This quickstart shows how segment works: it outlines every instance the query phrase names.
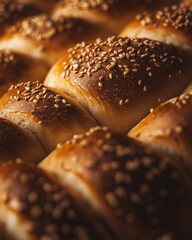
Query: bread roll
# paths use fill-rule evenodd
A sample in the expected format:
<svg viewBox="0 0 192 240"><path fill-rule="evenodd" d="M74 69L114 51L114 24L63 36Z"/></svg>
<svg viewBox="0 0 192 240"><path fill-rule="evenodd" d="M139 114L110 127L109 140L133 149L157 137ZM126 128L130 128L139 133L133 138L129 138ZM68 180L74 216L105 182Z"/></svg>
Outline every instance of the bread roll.
<svg viewBox="0 0 192 240"><path fill-rule="evenodd" d="M143 38L139 39L121 38L111 37L106 39L98 39L94 42L88 43L83 42L70 49L67 54L53 66L46 78L44 84L58 92L68 94L78 102L93 115L101 125L110 127L111 129L123 132L127 132L147 114L151 108L157 106L160 101L164 101L180 93L187 85L191 80L191 56L189 57L183 52L174 47L155 41Z"/></svg>
<svg viewBox="0 0 192 240"><path fill-rule="evenodd" d="M54 18L56 18L61 15L65 16L76 17L83 19L87 21L96 23L96 24L101 26L105 25L106 29L112 30L114 34L118 34L127 23L132 20L135 15L136 14L143 9L151 9L151 10L163 5L178 2L178 0L171 0L167 1L161 0L162 1L150 0L98 0L100 1L94 0L63 0L58 2L53 10L52 14Z"/></svg>
<svg viewBox="0 0 192 240"><path fill-rule="evenodd" d="M63 142L71 138L74 134L78 134L83 133L91 127L96 125L95 120L83 109L71 99L65 95L65 98L50 90L38 82L28 82L26 83L21 83L17 85L11 87L9 91L0 99L0 116L5 118L11 121L30 132L33 133L42 144L48 153L55 148L58 143Z"/></svg>
<svg viewBox="0 0 192 240"><path fill-rule="evenodd" d="M32 16L40 13L41 11L40 9L29 3L26 3L25 1L9 0L1 0L0 3L0 36L6 31L8 27L14 24L20 20L25 18L28 16Z"/></svg>
<svg viewBox="0 0 192 240"><path fill-rule="evenodd" d="M101 35L105 36L109 35L104 28L98 27L93 23L89 23L83 20L76 18L61 17L55 21L50 18L47 14L41 14L35 16L26 18L22 21L18 22L13 26L7 29L6 33L0 38L0 49L7 48L21 53L28 54L33 57L42 59L47 61L51 65L57 60L62 57L68 48L74 46L76 43L85 39L88 40L92 40Z"/></svg>
<svg viewBox="0 0 192 240"><path fill-rule="evenodd" d="M40 167L49 172L52 176L56 177L61 184L68 186L79 201L84 200L86 205L101 215L104 220L117 232L119 239L144 240L154 240L164 233L171 233L184 239L191 239L191 227L189 223L191 216L191 200L189 200L190 188L188 190L188 183L187 176L182 173L172 160L159 156L149 148L130 138L104 129L96 128L91 130L84 135L76 136L70 141L59 147L48 156L45 160L40 163Z"/></svg>
<svg viewBox="0 0 192 240"><path fill-rule="evenodd" d="M133 137L155 148L159 151L167 155L176 156L174 157L183 162L186 168L192 170L192 158L191 160L192 152L192 98L192 94L184 94L180 96L172 99L162 104L153 111L145 118L135 127L130 131L129 136Z"/></svg>
<svg viewBox="0 0 192 240"><path fill-rule="evenodd" d="M81 240L87 239L96 240L100 239L107 240L115 240L115 238L110 237L104 227L91 212L87 213L84 209L80 207L78 201L71 196L70 191L59 186L56 181L52 179L42 170L31 165L23 164L5 164L0 167L0 228L1 240L72 240L76 239Z"/></svg>
<svg viewBox="0 0 192 240"><path fill-rule="evenodd" d="M137 37L144 37L170 44L186 50L192 50L192 23L191 25L192 19L192 2L187 3L178 5L174 5L170 7L166 7L157 11L153 13L147 12L137 15L134 21L127 25L120 35L122 36Z"/></svg>
<svg viewBox="0 0 192 240"><path fill-rule="evenodd" d="M38 163L45 158L46 154L46 153L42 146L41 145L33 135L29 132L22 129L18 126L14 124L9 121L2 118L0 118L0 163L1 163L13 160L14 162L17 158L21 158L23 159L27 162L32 162L36 164Z"/></svg>
<svg viewBox="0 0 192 240"><path fill-rule="evenodd" d="M4 49L6 50L0 50L0 98L5 93L12 84L16 84L20 82L32 81L36 81L37 79L42 82L44 79L49 69L49 66L45 61L32 58L31 57L8 50Z"/></svg>

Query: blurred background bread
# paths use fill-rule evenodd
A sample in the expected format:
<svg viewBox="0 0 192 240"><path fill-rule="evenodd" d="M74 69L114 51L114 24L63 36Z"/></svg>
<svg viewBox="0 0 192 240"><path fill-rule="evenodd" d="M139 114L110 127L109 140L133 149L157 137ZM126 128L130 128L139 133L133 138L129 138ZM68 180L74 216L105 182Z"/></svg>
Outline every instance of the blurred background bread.
<svg viewBox="0 0 192 240"><path fill-rule="evenodd" d="M145 37L159 41L164 42L168 44L174 45L187 50L192 50L192 2L182 3L177 5L173 5L169 7L160 8L158 11L152 13L146 11L137 15L133 21L127 25L120 35L122 36L137 37Z"/></svg>
<svg viewBox="0 0 192 240"><path fill-rule="evenodd" d="M93 22L99 25L105 25L105 27L112 30L114 34L118 34L126 24L128 22L138 13L143 10L149 9L152 11L158 7L162 6L166 4L169 5L180 1L174 0L165 1L163 0L159 1L151 0L98 0L100 1L94 0L60 0L55 6L52 12L52 17L57 18L62 15L64 16L75 17L83 19L87 21Z"/></svg>
<svg viewBox="0 0 192 240"><path fill-rule="evenodd" d="M49 69L49 66L46 61L41 60L32 58L32 57L5 49L4 50L0 50L0 97L4 96L3 95L9 88L12 84L16 84L22 82L30 81L32 82L37 80L37 79L41 82L43 81Z"/></svg>

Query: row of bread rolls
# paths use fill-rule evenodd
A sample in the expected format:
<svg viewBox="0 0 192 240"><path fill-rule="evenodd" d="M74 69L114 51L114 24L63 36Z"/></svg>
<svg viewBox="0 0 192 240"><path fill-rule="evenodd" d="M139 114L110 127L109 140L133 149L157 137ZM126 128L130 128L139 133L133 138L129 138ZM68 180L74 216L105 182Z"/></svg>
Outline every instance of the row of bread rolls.
<svg viewBox="0 0 192 240"><path fill-rule="evenodd" d="M191 182L189 183L188 175L179 168L174 161L157 154L150 148L132 139L105 129L96 128L91 130L84 135L76 136L71 140L60 146L54 151L44 160L40 163L40 167L46 170L51 176L55 176L63 186L68 186L79 201L84 201L87 206L101 216L116 233L119 239L159 239L160 235L169 233L169 239L191 239L191 212L192 208L191 203Z"/></svg>
<svg viewBox="0 0 192 240"><path fill-rule="evenodd" d="M65 53L64 57L55 64L45 80L44 85L39 82L26 82L14 85L0 100L0 188L0 240L99 240L191 240L192 236L191 228L192 216L190 171L185 170L191 166L190 104L191 100L190 86L183 95L179 96L191 81L191 61L190 40L180 49L182 40L190 38L191 24L181 29L182 39L172 34L174 46L167 44L167 40L151 39L146 36L139 38L117 37L99 38L95 41L78 44ZM18 21L17 26L11 25L3 39L2 49L6 36L11 50L2 52L3 59L11 53L20 60L20 56L33 61L45 62L49 66L64 50L60 49L54 58L54 48L59 45L58 40L42 38L38 39L39 34L45 36L48 30L63 40L56 30L52 30L57 24L57 13L53 19L44 14ZM109 3L109 8L103 12L108 13L119 1L90 1L90 4L99 3L91 6L90 15L96 25L100 27L96 19L103 3ZM30 62L25 68L24 61L16 65L12 60L16 57L9 57L5 64L5 70L9 65L17 69L32 69ZM126 133L142 119L144 120L129 132L129 137L111 131L106 128L95 128L84 134L89 128L98 125L107 126L114 130ZM86 1L80 1L83 5L77 13L83 16L87 9ZM22 27L31 26L32 32L29 27L29 36L25 36ZM18 41L22 41L20 53L11 52L16 50ZM174 14L183 16L183 5L177 7L182 9ZM40 54L35 51L41 41ZM71 8L72 1L66 1L67 7ZM123 6L131 7L126 1L122 1ZM81 134L63 144L75 134ZM191 12L191 5L186 5L187 11ZM49 156L42 159L57 146ZM35 166L27 162L32 162L39 165ZM151 114L143 119L150 110ZM42 53L49 46L53 47ZM152 109L167 100L154 110ZM33 70L28 70L27 76ZM43 80L43 74L38 77ZM88 21L82 17L81 21ZM173 100L168 100L176 96Z"/></svg>
<svg viewBox="0 0 192 240"><path fill-rule="evenodd" d="M22 163L16 162L18 163L6 163L1 166L0 171L0 189L1 193L0 198L0 238L3 240L61 240L65 239L82 240L96 240L100 239L107 240L112 240L116 238L111 233L99 219L96 214L94 215L91 211L87 211L85 207L81 205L79 201L71 194L71 190L58 184L57 180L53 178L42 169L38 168L31 164Z"/></svg>
<svg viewBox="0 0 192 240"><path fill-rule="evenodd" d="M105 26L99 26L95 23L74 17L61 16L56 19L53 18L51 13L43 7L52 9L54 4L58 1L45 1L15 0L2 0L0 4L0 62L4 63L1 67L0 71L1 83L0 96L14 83L38 80L42 82L46 75L50 67L56 60L60 58L67 49L76 43L85 40L92 40L99 36L107 36L112 34L113 32L106 29Z"/></svg>
<svg viewBox="0 0 192 240"><path fill-rule="evenodd" d="M191 91L191 84L184 93L163 103L157 108L155 110L151 109L151 113L145 118L135 127L130 131L129 136L134 137L157 149L159 151L169 156L173 156L179 161L185 162L185 167L191 169L191 144L192 140L191 129L191 99L192 89ZM136 16L135 20L128 24L126 28L122 31L121 36L138 37L145 37L176 46L186 51L191 52L192 46L191 42L192 38L192 1L186 1L187 3L182 4L164 8L153 13L148 12L144 12Z"/></svg>
<svg viewBox="0 0 192 240"><path fill-rule="evenodd" d="M143 10L149 9L153 11L161 6L169 5L175 3L181 2L177 0L169 0L168 2L163 0L160 1L150 0L98 0L100 1L95 0L61 0L55 5L51 13L54 19L56 19L61 16L76 17L87 21L96 23L99 27L104 25L106 29L113 31L113 33L118 34L122 29L126 23L133 19L136 14Z"/></svg>
<svg viewBox="0 0 192 240"><path fill-rule="evenodd" d="M191 228L192 215L191 196L191 183L186 173L173 160L158 154L153 150L135 140L120 134L98 127L91 130L84 135L77 135L71 140L60 146L36 167L18 160L14 163L9 161L0 166L0 187L1 191L0 198L0 232L2 240L61 240L65 239L76 240L96 240L100 239L107 240L179 240L183 239L190 240L192 235Z"/></svg>
<svg viewBox="0 0 192 240"><path fill-rule="evenodd" d="M97 128L83 135L76 136L61 147L61 145L43 161L39 165L42 170L31 165L5 162L0 168L2 172L0 176L3 196L0 202L0 211L2 216L6 216L1 219L3 239L62 239L66 237L70 239L98 239L101 235L103 239L129 239L137 240L182 239L191 240L191 184L188 173L178 164L174 155L170 160L156 153L153 148L153 144L149 144L152 148L147 147L136 141L123 135L114 133L105 129ZM40 156L31 156L32 160L25 157L24 153L29 154L34 153L34 146L27 146L27 142L24 138L26 146L22 152L24 161L33 161L36 165L44 154L52 150L58 142L62 142L77 132L85 132L87 128L96 124L95 120L78 104L68 96L64 97L58 94L37 82L33 83L28 82L13 86L0 100L1 110L1 117L5 118L4 122L12 126L20 126L22 136L27 135L35 136L37 141L41 143L45 152L37 150ZM78 199L78 203L62 208L62 199L65 203L66 195L52 194L49 184L53 184L64 191L70 191L69 199ZM185 107L191 107L185 103L190 100L191 94L187 94L172 102L180 101ZM93 225L87 225L95 222L102 224L101 229L92 229ZM186 115L178 111L178 116L190 118L190 108ZM79 227L81 217L88 214L84 224ZM178 127L180 123L174 122L178 126L170 125L180 134ZM75 217L78 228L69 216ZM13 142L18 141L19 130ZM95 221L93 222L89 216L90 212ZM75 209L80 205L80 213ZM152 131L150 124L148 132ZM176 147L181 149L181 143ZM57 202L56 207L52 201ZM48 180L49 186L45 187ZM169 106L166 103L161 106ZM166 110L166 114L172 114ZM70 130L69 136L66 130ZM5 128L5 139L7 132ZM147 140L143 139L146 145ZM36 180L40 178L45 180ZM77 129L73 126L77 125ZM141 132L138 136L142 136Z"/></svg>
<svg viewBox="0 0 192 240"><path fill-rule="evenodd" d="M132 0L128 1L120 0L89 0L73 1L69 0L61 1L50 0L45 2L34 0L2 0L0 3L0 51L11 51L13 55L21 54L25 62L29 56L29 63L33 58L38 64L32 67L36 73L32 75L30 72L25 76L31 76L30 80L38 80L42 81L48 71L49 67L58 59L61 58L68 48L74 46L77 42L93 40L99 37L106 37L115 34L119 34L128 21L133 20L136 14L147 9L151 12L162 6L169 5L180 2L175 0L167 2L163 1L158 2L154 0L148 1L142 0L138 1ZM9 79L7 81L6 89L10 86ZM28 66L24 66L23 69L28 71ZM128 35L125 30L121 35ZM20 79L19 73L16 79ZM11 66L10 72L13 71ZM190 32L190 28L186 31Z"/></svg>
<svg viewBox="0 0 192 240"><path fill-rule="evenodd" d="M141 120L146 116L150 109L171 98L180 94L191 81L191 52L157 41L144 38L136 38L134 39L118 37L110 37L106 39L97 39L89 43L82 42L69 50L62 59L55 64L49 73L44 83L46 87L37 82L33 83L28 82L13 86L0 100L1 110L0 116L9 120L35 135L40 142L47 153L54 149L59 142L63 142L71 137L76 133L82 133L97 124L110 127L112 129L126 133ZM12 52L4 53L2 53L3 71L3 80L9 70L9 66L16 71L16 79L22 80L19 74L23 74L22 69L29 68L28 72L23 77L25 80L27 75L32 76L30 67L33 66L31 62L26 67L27 60L22 62L18 53L15 58ZM37 64L35 68L42 65L35 62ZM183 29L183 34L185 37L186 33ZM14 81L14 71L12 77ZM60 132L56 133L59 128Z"/></svg>
<svg viewBox="0 0 192 240"><path fill-rule="evenodd" d="M43 146L48 153L55 148L58 143L63 142L72 137L75 133L79 134L84 132L97 124L110 127L111 129L126 133L141 120L148 113L151 108L156 107L159 103L177 95L191 82L191 55L174 47L159 42L146 39L136 39L111 37L103 40L99 39L88 44L84 43L78 44L73 48L60 60L55 64L45 80L45 86L38 82L29 82L13 85L9 90L0 100L0 117L4 118L33 133Z"/></svg>

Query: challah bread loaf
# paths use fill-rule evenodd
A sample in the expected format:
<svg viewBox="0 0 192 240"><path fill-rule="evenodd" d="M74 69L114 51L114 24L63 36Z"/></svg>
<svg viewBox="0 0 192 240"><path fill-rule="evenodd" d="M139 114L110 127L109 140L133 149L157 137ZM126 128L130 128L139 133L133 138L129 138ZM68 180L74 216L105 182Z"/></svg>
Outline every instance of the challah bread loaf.
<svg viewBox="0 0 192 240"><path fill-rule="evenodd" d="M192 240L192 194L191 169L192 141L191 114L192 94L191 90L192 32L192 3L179 4L182 0L57 0L0 0L0 221L0 240ZM132 37L109 37L114 33L118 34L124 26L130 23L123 33ZM61 58L52 68L42 85L45 74L53 63ZM90 127L94 127L98 124L112 129L96 127L87 132ZM112 131L117 130L126 134L133 127L128 136ZM142 14L135 20L132 19L138 12ZM5 94L1 96L11 84L13 84ZM154 12L161 7L162 11ZM151 109L151 114L146 116Z"/></svg>
<svg viewBox="0 0 192 240"><path fill-rule="evenodd" d="M149 148L132 139L105 129L96 128L91 130L82 136L74 136L72 140L59 147L54 151L43 161L38 165L44 170L56 178L64 186L68 186L79 201L85 201L85 205L99 214L117 233L119 239L144 240L158 239L161 234L169 232L174 235L182 237L178 239L190 239L192 235L189 222L191 222L191 200L189 199L190 189L187 178L178 168L173 161L158 155Z"/></svg>
<svg viewBox="0 0 192 240"><path fill-rule="evenodd" d="M191 80L191 56L189 57L183 52L176 48L159 42L146 39L135 39L110 37L104 40L99 39L88 44L84 42L78 44L73 48L60 60L53 66L46 78L44 84L58 92L68 94L90 112L101 125L110 127L111 129L123 132L127 131L137 123L149 112L150 108L157 106L160 101L164 101L180 93L187 85Z"/></svg>
<svg viewBox="0 0 192 240"><path fill-rule="evenodd" d="M192 170L192 114L192 94L184 94L180 96L172 99L162 104L154 110L136 126L130 131L129 136L133 137L149 145L163 153L167 155L171 155L178 159L182 158L185 165L188 169Z"/></svg>
<svg viewBox="0 0 192 240"><path fill-rule="evenodd" d="M145 12L140 14L136 16L135 20L128 24L125 28L120 35L122 36L137 37L143 37L152 39L164 42L168 44L174 45L187 50L192 50L192 23L191 25L192 19L192 2L187 3L183 3L179 5L174 5L170 7L166 7L158 11L153 13L149 12Z"/></svg>
<svg viewBox="0 0 192 240"><path fill-rule="evenodd" d="M68 16L77 17L83 19L87 21L96 23L97 25L101 26L105 25L106 29L112 30L114 34L118 34L127 23L140 11L145 9L149 9L153 10L159 6L164 6L165 4L169 5L172 3L176 3L179 1L177 0L164 1L148 0L93 0L63 0L58 2L52 12L52 15L55 19L59 16Z"/></svg>
<svg viewBox="0 0 192 240"><path fill-rule="evenodd" d="M7 120L0 118L0 163L6 162L11 160L15 161L17 158L21 158L25 160L27 162L32 162L36 164L40 162L46 155L45 151L43 148L34 136L29 132L23 129Z"/></svg>
<svg viewBox="0 0 192 240"><path fill-rule="evenodd" d="M4 49L6 50L0 50L0 97L5 93L12 84L16 84L20 82L32 81L36 81L37 79L42 82L44 79L49 69L49 66L45 61L32 58L26 55L15 52L8 50Z"/></svg>
<svg viewBox="0 0 192 240"><path fill-rule="evenodd" d="M105 229L101 221L99 222L93 214L80 207L78 200L71 196L70 191L58 185L56 181L52 179L42 170L31 165L23 164L7 164L7 163L0 167L0 222L1 230L0 232L1 240L62 240L66 239L70 240L79 239L96 240L100 239L107 240L116 240L112 238Z"/></svg>
<svg viewBox="0 0 192 240"><path fill-rule="evenodd" d="M55 21L50 18L46 13L26 18L7 29L6 33L0 38L0 49L6 48L32 56L38 58L46 60L50 65L60 58L61 58L68 48L74 46L76 43L85 39L92 40L99 36L108 36L112 32L106 32L105 28L96 26L94 23L90 23L83 20L77 18L73 18L61 17Z"/></svg>
<svg viewBox="0 0 192 240"><path fill-rule="evenodd" d="M41 12L41 10L30 3L25 2L25 1L9 0L1 0L0 3L0 36L6 31L8 27L25 18L29 16L31 16L42 13Z"/></svg>
<svg viewBox="0 0 192 240"><path fill-rule="evenodd" d="M75 134L79 134L83 133L93 126L96 126L96 122L80 105L75 103L72 99L66 96L62 97L56 93L48 89L39 82L30 83L32 82L25 83L21 83L17 85L11 87L9 91L0 99L0 116L5 118L11 121L35 135L45 148L48 153L55 148L58 143L63 142L71 138Z"/></svg>

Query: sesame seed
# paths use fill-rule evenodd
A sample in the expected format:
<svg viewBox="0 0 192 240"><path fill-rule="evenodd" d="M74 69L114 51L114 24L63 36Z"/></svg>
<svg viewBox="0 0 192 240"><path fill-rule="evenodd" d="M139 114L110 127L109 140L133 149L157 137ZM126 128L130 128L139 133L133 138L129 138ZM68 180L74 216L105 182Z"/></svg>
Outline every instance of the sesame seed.
<svg viewBox="0 0 192 240"><path fill-rule="evenodd" d="M103 84L100 82L98 82L98 86L101 87L103 87Z"/></svg>
<svg viewBox="0 0 192 240"><path fill-rule="evenodd" d="M123 104L123 100L122 98L119 102L119 105L122 106Z"/></svg>
<svg viewBox="0 0 192 240"><path fill-rule="evenodd" d="M143 91L146 92L147 92L147 86L144 86Z"/></svg>

